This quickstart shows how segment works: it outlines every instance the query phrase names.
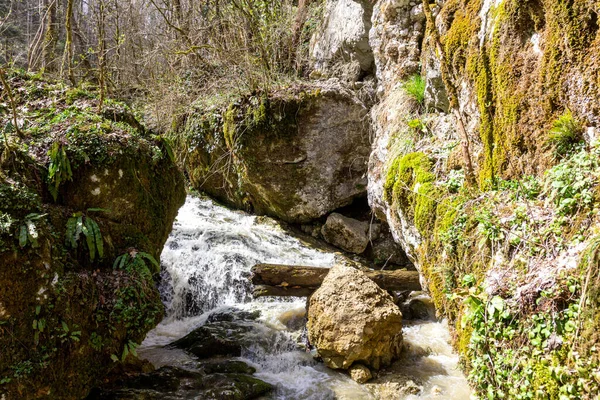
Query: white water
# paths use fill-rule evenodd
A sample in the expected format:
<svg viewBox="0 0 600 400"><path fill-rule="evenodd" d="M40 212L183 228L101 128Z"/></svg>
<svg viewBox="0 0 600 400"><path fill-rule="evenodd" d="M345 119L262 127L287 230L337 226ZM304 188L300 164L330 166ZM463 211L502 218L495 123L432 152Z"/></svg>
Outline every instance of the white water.
<svg viewBox="0 0 600 400"><path fill-rule="evenodd" d="M179 212L174 228L161 257L161 263L165 270L161 290L167 309L167 316L147 337L138 350L141 357L149 360L157 367L168 365L188 367L195 365L195 358L180 350L163 348L163 346L183 336L205 323L211 313L221 310L261 311L261 315L256 322L248 322L252 327L250 345L245 348L241 359L257 369L255 376L276 386L269 399L391 399L381 390L384 386L378 384L358 385L342 373L330 370L314 360L302 347L304 340L302 330L291 331L279 320L283 313L303 310L305 299L252 299L248 279L251 267L257 263L278 263L329 267L335 263L336 255L311 248L289 235L271 220L229 210L209 200L189 197ZM403 399L469 399L469 391L463 376L456 367L458 357L451 352L448 332L443 323L427 322L406 325L404 329L405 343L410 344L406 359L391 370L421 381L424 389L419 396L405 395ZM394 381L394 374L381 379Z"/></svg>

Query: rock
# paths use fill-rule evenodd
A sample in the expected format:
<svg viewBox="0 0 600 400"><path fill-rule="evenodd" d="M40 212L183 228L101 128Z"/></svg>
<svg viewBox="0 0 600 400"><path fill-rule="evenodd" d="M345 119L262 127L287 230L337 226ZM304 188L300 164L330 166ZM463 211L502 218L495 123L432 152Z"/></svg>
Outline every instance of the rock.
<svg viewBox="0 0 600 400"><path fill-rule="evenodd" d="M189 398L213 400L248 400L256 398L271 392L274 386L251 376L240 373L213 373L207 374L196 371L191 371L173 367L163 367L156 371L148 374L141 374L114 384L109 387L94 389L87 400L141 400L184 399Z"/></svg>
<svg viewBox="0 0 600 400"><path fill-rule="evenodd" d="M303 328L305 324L306 318L306 310L303 306L299 308L287 311L278 316L278 320L284 325L291 331L297 331Z"/></svg>
<svg viewBox="0 0 600 400"><path fill-rule="evenodd" d="M266 394L273 390L273 386L270 384L250 376L242 374L211 374L202 380L202 387L207 389L202 392L202 396L196 398L223 400L250 400Z"/></svg>
<svg viewBox="0 0 600 400"><path fill-rule="evenodd" d="M388 365L401 354L402 342L402 314L393 302L391 296L381 289L361 272L350 267L336 266L331 269L320 288L309 299L307 331L310 343L316 347L319 355L330 369L348 369L353 363L358 362L376 370Z"/></svg>
<svg viewBox="0 0 600 400"><path fill-rule="evenodd" d="M243 374L254 374L256 371L256 369L241 361L231 360L211 360L200 363L199 366L206 374L220 373L224 373L228 374L230 373Z"/></svg>
<svg viewBox="0 0 600 400"><path fill-rule="evenodd" d="M363 71L369 73L373 70L373 54L369 42L369 31L371 27L371 17L373 10L373 4L367 0L327 0L322 25L311 41L311 47L310 51L312 67L321 73L325 72L328 76L338 76L353 81L357 80ZM347 68L348 64L354 67Z"/></svg>
<svg viewBox="0 0 600 400"><path fill-rule="evenodd" d="M94 114L99 101L91 99L68 106L63 91L51 89L57 86L36 78L34 86L41 101L25 102L32 98L24 92L16 100L22 116L36 126L46 120L48 115L60 115L68 108L68 116L59 124L47 124L47 134L27 137L27 147L0 159L0 211L3 221L0 231L0 347L0 376L8 380L0 388L0 398L82 398L115 367L111 354L121 355L131 342L141 343L145 336L163 317L164 309L151 272L156 269L151 265L127 265L127 270L112 267L116 258L124 253L135 254L134 249L148 253L158 260L179 208L185 200L184 179L161 142L134 124L135 118L124 117L132 112L124 105L120 104L121 123L117 124L100 114ZM87 242L83 232L77 240L69 240L66 227L69 220L76 212L89 224L94 220L100 233L97 240ZM51 185L57 201L50 195L48 182L49 148L56 148L63 156L55 160L63 171L67 158L73 177ZM19 243L17 232L27 219L31 234L26 243ZM15 78L12 82L26 90L30 85ZM88 243L96 250L92 256ZM45 97L51 92L53 101Z"/></svg>
<svg viewBox="0 0 600 400"><path fill-rule="evenodd" d="M421 39L424 33L424 25L422 8L405 0L384 0L377 2L373 10L372 21L372 26L369 33L369 41L373 51L378 83L378 92L385 96L400 81L404 80L411 75L418 73L420 68Z"/></svg>
<svg viewBox="0 0 600 400"><path fill-rule="evenodd" d="M261 314L260 310L250 311L245 311L233 308L225 310L217 311L210 314L207 319L207 323L220 322L231 322L237 320L255 320L259 318Z"/></svg>
<svg viewBox="0 0 600 400"><path fill-rule="evenodd" d="M399 244L395 242L387 224L383 223L378 225L381 227L378 235L370 240L371 245L367 251L366 256L373 261L375 265L385 265L387 269L392 269L400 267L406 267L412 264Z"/></svg>
<svg viewBox="0 0 600 400"><path fill-rule="evenodd" d="M351 253L360 254L364 252L369 242L368 229L369 231L369 223L349 218L337 213L331 213L321 231L325 240L329 243Z"/></svg>
<svg viewBox="0 0 600 400"><path fill-rule="evenodd" d="M423 392L423 388L412 380L409 380L401 383L395 382L387 382L378 390L379 398L382 400L394 400L406 397L410 395L417 396Z"/></svg>
<svg viewBox="0 0 600 400"><path fill-rule="evenodd" d="M206 109L190 112L180 133L189 140L186 145L176 149L186 161L186 169L194 188L205 192L230 206L276 217L288 222L305 223L315 220L339 208L349 204L356 198L365 195L367 182L365 176L370 148L367 106L350 91L337 84L324 82L271 92L260 97L244 97L220 110Z"/></svg>
<svg viewBox="0 0 600 400"><path fill-rule="evenodd" d="M246 326L234 325L222 322L223 323L212 324L201 326L182 338L175 341L168 345L168 347L175 347L183 349L199 358L208 358L218 356L240 356L242 349L240 339L243 334L248 332L252 329Z"/></svg>
<svg viewBox="0 0 600 400"><path fill-rule="evenodd" d="M282 342L282 336L286 334L274 328L249 320L235 320L233 321L220 321L209 323L199 327L185 336L167 345L166 347L173 348L179 348L202 359L225 356L233 357L237 357L241 355L243 349L251 351L255 347L266 349L275 347Z"/></svg>
<svg viewBox="0 0 600 400"><path fill-rule="evenodd" d="M350 367L349 371L351 378L358 383L362 384L368 382L372 377L371 371L363 365L359 364L354 364Z"/></svg>
<svg viewBox="0 0 600 400"><path fill-rule="evenodd" d="M450 105L448 96L440 71L440 63L438 59L432 51L430 55L427 58L428 67L426 71L426 77L425 96L424 103L427 110L438 110L444 113L448 113Z"/></svg>
<svg viewBox="0 0 600 400"><path fill-rule="evenodd" d="M422 292L414 292L409 295L407 300L402 303L401 308L404 318L407 319L436 320L436 311L432 299L426 294Z"/></svg>

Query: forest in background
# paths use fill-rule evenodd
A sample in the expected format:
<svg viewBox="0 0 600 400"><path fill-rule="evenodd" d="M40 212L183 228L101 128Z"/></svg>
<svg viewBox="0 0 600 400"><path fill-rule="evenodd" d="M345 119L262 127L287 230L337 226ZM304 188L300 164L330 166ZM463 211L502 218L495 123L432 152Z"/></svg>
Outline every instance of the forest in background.
<svg viewBox="0 0 600 400"><path fill-rule="evenodd" d="M156 128L167 128L180 109L198 98L235 92L245 93L267 88L306 75L310 38L319 21L322 6L318 0L205 0L0 0L0 66L23 69L70 82L73 86L92 85L98 89L101 100L108 95L131 100L141 100L151 106Z"/></svg>

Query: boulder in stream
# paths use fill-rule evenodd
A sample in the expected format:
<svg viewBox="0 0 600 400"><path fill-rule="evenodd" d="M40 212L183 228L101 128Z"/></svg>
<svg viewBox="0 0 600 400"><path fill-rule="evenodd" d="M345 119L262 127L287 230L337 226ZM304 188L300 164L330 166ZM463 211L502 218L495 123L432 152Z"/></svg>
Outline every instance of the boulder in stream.
<svg viewBox="0 0 600 400"><path fill-rule="evenodd" d="M366 193L366 181L367 162L371 149L369 139L368 108L353 92L336 83L311 83L241 98L216 110L208 107L194 109L187 114L179 129L186 142L175 149L186 160L185 167L193 187L233 207L252 211L256 214L274 216L287 222L304 223L318 219L338 208L348 205Z"/></svg>
<svg viewBox="0 0 600 400"><path fill-rule="evenodd" d="M336 369L348 369L357 361L376 370L389 364L399 357L402 347L402 314L390 295L379 287L359 270L338 265L331 269L320 288L309 298L308 321L307 327L309 342L316 347L319 355L327 366Z"/></svg>
<svg viewBox="0 0 600 400"><path fill-rule="evenodd" d="M363 253L367 247L369 242L369 238L368 234L369 228L369 223L344 216L338 213L331 213L321 231L324 238L327 242L346 251L357 254Z"/></svg>

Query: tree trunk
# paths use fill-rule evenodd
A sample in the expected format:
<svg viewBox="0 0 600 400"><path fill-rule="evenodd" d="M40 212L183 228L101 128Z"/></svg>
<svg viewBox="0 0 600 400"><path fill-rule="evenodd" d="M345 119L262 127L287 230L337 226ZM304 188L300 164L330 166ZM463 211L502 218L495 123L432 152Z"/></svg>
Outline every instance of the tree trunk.
<svg viewBox="0 0 600 400"><path fill-rule="evenodd" d="M319 287L330 270L326 268L299 266L293 266L274 264L257 264L252 269L253 274L251 281L255 286L255 296L264 296L268 295L281 296L307 296ZM384 271L370 270L363 273L383 289L388 291L421 290L419 275L417 271L398 270L394 271Z"/></svg>
<svg viewBox="0 0 600 400"><path fill-rule="evenodd" d="M45 24L45 30L43 44L43 51L42 66L44 71L52 73L56 71L56 47L58 40L58 33L57 12L58 4L57 0L48 0L47 2Z"/></svg>
<svg viewBox="0 0 600 400"><path fill-rule="evenodd" d="M67 76L72 85L75 85L74 75L72 70L73 54L73 30L72 26L73 12L73 4L74 0L67 0L67 4L65 20L65 31L66 35L64 52L62 65L61 68L61 75L63 75L64 77L65 67Z"/></svg>

